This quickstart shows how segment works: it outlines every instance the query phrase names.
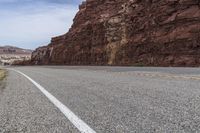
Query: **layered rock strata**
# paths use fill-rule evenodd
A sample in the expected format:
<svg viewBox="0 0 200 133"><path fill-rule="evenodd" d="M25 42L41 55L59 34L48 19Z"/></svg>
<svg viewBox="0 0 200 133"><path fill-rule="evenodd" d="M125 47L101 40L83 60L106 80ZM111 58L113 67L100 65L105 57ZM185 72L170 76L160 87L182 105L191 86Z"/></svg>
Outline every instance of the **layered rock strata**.
<svg viewBox="0 0 200 133"><path fill-rule="evenodd" d="M42 47L35 50L32 55L32 64L54 64L77 65L128 65L151 66L200 66L200 15L199 0L87 0L79 6L79 11L75 17L73 25L67 33L61 36L56 37L52 39L51 43L47 46Z"/></svg>

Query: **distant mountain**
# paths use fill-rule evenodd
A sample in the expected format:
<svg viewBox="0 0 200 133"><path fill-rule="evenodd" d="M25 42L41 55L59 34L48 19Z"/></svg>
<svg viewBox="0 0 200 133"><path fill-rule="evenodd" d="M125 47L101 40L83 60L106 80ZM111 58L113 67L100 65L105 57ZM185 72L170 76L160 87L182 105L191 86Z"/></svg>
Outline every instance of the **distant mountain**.
<svg viewBox="0 0 200 133"><path fill-rule="evenodd" d="M28 55L32 53L32 50L28 49L24 49L12 46L0 46L0 52L1 56L3 54L10 54L19 55L17 54L22 55L23 54L24 55Z"/></svg>

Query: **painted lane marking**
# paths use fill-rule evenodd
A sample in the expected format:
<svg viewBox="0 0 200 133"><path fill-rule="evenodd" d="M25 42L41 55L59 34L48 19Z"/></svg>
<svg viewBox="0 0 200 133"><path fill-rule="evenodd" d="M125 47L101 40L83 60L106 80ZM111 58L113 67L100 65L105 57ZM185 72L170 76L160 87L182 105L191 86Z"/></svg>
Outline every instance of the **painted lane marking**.
<svg viewBox="0 0 200 133"><path fill-rule="evenodd" d="M8 69L14 71L24 76L25 77L37 87L51 102L62 112L75 127L82 133L97 133L92 129L83 121L77 116L68 108L57 99L44 88L39 84L35 81L25 74L17 70L13 69Z"/></svg>

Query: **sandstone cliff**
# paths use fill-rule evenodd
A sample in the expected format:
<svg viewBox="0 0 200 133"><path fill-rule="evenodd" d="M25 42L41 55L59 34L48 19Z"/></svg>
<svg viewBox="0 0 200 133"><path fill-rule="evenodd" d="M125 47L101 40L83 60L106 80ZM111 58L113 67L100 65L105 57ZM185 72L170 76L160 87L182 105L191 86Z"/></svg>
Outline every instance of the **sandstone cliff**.
<svg viewBox="0 0 200 133"><path fill-rule="evenodd" d="M79 7L79 11L74 19L74 22L70 30L66 34L52 39L51 43L47 46L42 47L35 50L32 55L32 64L55 64L78 65L140 65L163 66L200 66L200 11L199 0L87 0Z"/></svg>

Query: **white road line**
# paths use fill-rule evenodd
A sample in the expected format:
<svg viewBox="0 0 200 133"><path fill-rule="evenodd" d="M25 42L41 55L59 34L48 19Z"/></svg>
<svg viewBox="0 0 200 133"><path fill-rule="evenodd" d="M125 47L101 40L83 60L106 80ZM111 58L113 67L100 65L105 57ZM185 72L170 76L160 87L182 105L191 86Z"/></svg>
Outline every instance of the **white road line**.
<svg viewBox="0 0 200 133"><path fill-rule="evenodd" d="M83 121L77 116L68 108L57 99L51 94L46 90L39 84L32 79L30 77L23 73L17 70L11 69L9 70L12 70L24 76L25 77L35 85L49 100L64 114L71 122L81 133L97 133L92 129Z"/></svg>

